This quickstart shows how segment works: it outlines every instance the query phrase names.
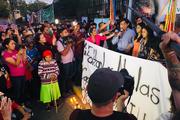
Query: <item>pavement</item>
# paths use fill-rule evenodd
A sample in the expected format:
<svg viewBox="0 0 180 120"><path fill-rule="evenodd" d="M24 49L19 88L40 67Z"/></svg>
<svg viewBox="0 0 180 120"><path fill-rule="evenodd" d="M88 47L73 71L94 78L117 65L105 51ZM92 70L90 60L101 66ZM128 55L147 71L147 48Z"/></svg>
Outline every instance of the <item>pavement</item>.
<svg viewBox="0 0 180 120"><path fill-rule="evenodd" d="M81 92L81 88L79 87L75 87L74 85L73 89L73 93L68 96L67 98L63 99L61 99L58 101L59 105L56 111L56 107L51 107L53 108L49 111L46 110L44 105L41 103L37 101L34 101L32 104L33 114L34 114L31 120L69 120L70 114L71 114L73 110L78 108L81 109L85 109L89 108L89 105L84 105L81 100L82 97Z"/></svg>

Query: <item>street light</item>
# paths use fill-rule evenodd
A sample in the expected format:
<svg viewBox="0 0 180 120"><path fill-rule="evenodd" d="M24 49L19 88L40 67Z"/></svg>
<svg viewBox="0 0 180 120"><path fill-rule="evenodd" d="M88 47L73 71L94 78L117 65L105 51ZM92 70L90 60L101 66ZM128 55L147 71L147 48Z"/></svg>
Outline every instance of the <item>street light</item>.
<svg viewBox="0 0 180 120"><path fill-rule="evenodd" d="M55 24L59 24L59 19L55 19Z"/></svg>

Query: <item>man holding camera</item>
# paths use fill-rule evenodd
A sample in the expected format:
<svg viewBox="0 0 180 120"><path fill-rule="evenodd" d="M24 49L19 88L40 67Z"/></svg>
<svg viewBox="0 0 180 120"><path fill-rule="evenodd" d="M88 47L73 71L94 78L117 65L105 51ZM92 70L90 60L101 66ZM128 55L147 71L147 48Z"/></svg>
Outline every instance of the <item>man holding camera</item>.
<svg viewBox="0 0 180 120"><path fill-rule="evenodd" d="M114 71L108 68L100 68L102 69L98 69L90 76L89 81L87 88L87 92L92 102L92 106L91 109L87 110L83 110L77 109L71 113L70 120L136 120L136 118L134 115L126 113L121 112L113 111L113 106L114 102L116 102L119 97L125 98L127 91L123 90L124 80L124 78L120 72ZM122 93L121 89L122 90L124 91ZM122 94L126 93L125 94L125 95ZM122 104L119 105L122 106Z"/></svg>
<svg viewBox="0 0 180 120"><path fill-rule="evenodd" d="M70 35L67 29L68 28L61 28L59 31L60 36L60 40L57 41L57 47L58 53L59 51L61 55L62 69L61 71L61 67L60 70L61 72L62 70L61 76L62 74L62 78L60 84L60 85L62 96L66 95L64 94L70 92L72 86L71 83L74 72L73 69L73 64L74 56L72 48L73 44L72 38L70 41L69 36Z"/></svg>

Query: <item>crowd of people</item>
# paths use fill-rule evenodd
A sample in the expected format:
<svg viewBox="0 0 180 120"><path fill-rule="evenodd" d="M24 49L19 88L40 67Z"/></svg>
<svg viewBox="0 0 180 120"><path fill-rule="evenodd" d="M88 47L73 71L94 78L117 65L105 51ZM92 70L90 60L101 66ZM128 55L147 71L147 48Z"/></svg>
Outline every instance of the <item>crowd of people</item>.
<svg viewBox="0 0 180 120"><path fill-rule="evenodd" d="M57 25L46 21L42 24L34 25L15 26L9 25L6 30L0 29L0 92L12 99L3 98L1 107L2 113L3 111L4 101L8 103L5 105L14 104L15 108L19 110L21 114L21 118L28 119L30 118L31 110L26 112L23 106L26 107L33 99L38 100L45 104L47 110L49 111L54 104L52 103L58 103L58 99L65 98L72 93L72 86L74 85L81 86L82 66L84 42L86 40L95 44L120 53L140 58L162 62L166 58L168 62L167 67L169 71L170 75L169 81L171 86L172 86L174 99L177 110L179 109L179 103L180 99L179 90L179 66L180 62L175 53L170 50L167 45L170 39L166 39L168 35L173 40L180 44L178 35L174 33L168 34L163 38L164 40L161 44L161 50L159 46L161 40L157 39L156 34L139 18L137 18L134 25L127 19L123 18L117 22L111 20L106 23L101 22L98 25L93 22L79 22L75 21L71 23L67 22ZM112 107L113 103L120 94L118 94L116 89L111 96L107 100L100 102L95 100L94 93L90 93L93 88L88 87L90 97L94 103L92 107L91 114L89 114L89 111L82 112L85 116L85 117L90 115L90 119L94 114L97 118L112 115L112 109L108 111ZM133 116L122 114L114 113L114 116L108 118L122 116L121 118L137 119ZM102 68L102 74L112 76L116 73ZM96 79L98 71L92 74L96 74L90 81ZM161 29L164 30L164 24L159 25ZM108 106L104 114L102 108L106 108L106 104ZM11 111L11 107L5 108ZM117 80L118 85L121 80ZM108 83L111 79L107 79ZM178 31L180 27L177 26Z"/></svg>

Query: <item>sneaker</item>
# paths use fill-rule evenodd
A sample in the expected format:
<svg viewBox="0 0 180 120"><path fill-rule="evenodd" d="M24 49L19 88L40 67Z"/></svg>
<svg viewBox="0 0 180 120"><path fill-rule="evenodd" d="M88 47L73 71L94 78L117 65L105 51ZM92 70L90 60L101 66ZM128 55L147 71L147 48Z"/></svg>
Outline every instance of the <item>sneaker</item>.
<svg viewBox="0 0 180 120"><path fill-rule="evenodd" d="M50 106L46 106L46 109L49 113L51 109L51 107Z"/></svg>

